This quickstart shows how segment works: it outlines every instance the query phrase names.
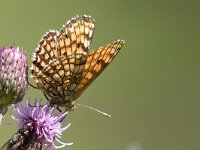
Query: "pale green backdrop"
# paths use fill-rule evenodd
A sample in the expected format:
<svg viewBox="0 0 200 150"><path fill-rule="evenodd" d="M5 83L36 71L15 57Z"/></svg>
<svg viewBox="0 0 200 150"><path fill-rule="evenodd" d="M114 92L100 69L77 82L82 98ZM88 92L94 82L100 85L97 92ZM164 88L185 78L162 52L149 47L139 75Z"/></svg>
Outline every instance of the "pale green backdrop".
<svg viewBox="0 0 200 150"><path fill-rule="evenodd" d="M0 47L8 46L14 43L17 46L23 47L27 52L30 68L32 54L43 34L50 29L59 29L69 19L78 14L89 14L96 19L96 26L91 48L96 48L107 44L119 38L126 40L125 45L119 54L104 72L98 78L84 93L77 101L84 104L106 111L112 115L110 119L88 109L80 108L68 115L68 121L72 124L69 130L63 134L62 141L67 142L74 142L74 145L65 149L74 150L196 150L200 149L200 49L200 0L162 0L84 0L36 0L32 1L22 0L0 0ZM17 130L15 122L10 119L11 112L9 111L0 128L0 146ZM30 89L26 97L31 97L32 101L35 97L41 98L45 98L40 91ZM33 80L29 81L34 84Z"/></svg>

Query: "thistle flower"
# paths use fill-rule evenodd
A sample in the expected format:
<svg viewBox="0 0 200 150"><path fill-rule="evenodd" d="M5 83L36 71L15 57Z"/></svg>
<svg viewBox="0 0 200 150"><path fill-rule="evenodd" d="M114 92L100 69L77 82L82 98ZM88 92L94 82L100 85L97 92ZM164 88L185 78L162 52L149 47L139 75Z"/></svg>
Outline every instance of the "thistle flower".
<svg viewBox="0 0 200 150"><path fill-rule="evenodd" d="M0 118L5 114L7 110L7 106L13 104L20 102L22 100L28 89L27 78L28 74L28 62L25 53L20 51L19 48L16 48L12 46L9 48L4 48L0 50L0 114Z"/></svg>
<svg viewBox="0 0 200 150"><path fill-rule="evenodd" d="M29 100L27 100L26 106L21 103L14 105L14 110L16 114L14 118L14 115L13 118L17 121L20 128L23 129L24 127L28 128L28 129L30 133L28 138L33 140L28 143L24 143L27 144L32 148L38 150L36 149L51 148L62 148L69 145L71 145L74 143L64 143L57 139L61 138L62 132L66 130L70 125L69 123L65 128L61 128L61 124L67 113L61 113L58 115L53 115L53 112L56 107L50 108L47 104L42 107L41 106L41 101L40 101L36 99L34 105L35 106L31 106ZM55 143L56 141L62 145L56 147Z"/></svg>

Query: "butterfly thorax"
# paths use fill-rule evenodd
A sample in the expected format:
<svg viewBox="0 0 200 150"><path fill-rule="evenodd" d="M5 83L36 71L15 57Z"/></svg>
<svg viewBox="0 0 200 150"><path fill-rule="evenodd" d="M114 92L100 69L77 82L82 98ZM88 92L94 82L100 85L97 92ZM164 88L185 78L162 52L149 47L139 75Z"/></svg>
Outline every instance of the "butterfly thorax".
<svg viewBox="0 0 200 150"><path fill-rule="evenodd" d="M52 107L55 105L59 107L60 109L60 107L64 107L64 111L70 111L75 109L75 108L74 104L75 106L74 101L76 100L70 99L69 99L66 97L62 99L61 98L59 99L52 99L51 98L50 103Z"/></svg>

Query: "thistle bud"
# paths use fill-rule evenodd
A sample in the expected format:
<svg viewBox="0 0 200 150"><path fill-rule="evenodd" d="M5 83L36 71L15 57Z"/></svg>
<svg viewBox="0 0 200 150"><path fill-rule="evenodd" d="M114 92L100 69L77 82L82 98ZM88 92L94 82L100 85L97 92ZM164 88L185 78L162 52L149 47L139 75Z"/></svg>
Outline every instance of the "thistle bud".
<svg viewBox="0 0 200 150"><path fill-rule="evenodd" d="M6 113L7 109L7 106L18 103L18 102L22 101L22 100L28 89L28 77L28 61L26 57L25 53L20 51L19 48L14 48L16 47L12 46L9 48L4 48L0 50L0 116L2 116Z"/></svg>

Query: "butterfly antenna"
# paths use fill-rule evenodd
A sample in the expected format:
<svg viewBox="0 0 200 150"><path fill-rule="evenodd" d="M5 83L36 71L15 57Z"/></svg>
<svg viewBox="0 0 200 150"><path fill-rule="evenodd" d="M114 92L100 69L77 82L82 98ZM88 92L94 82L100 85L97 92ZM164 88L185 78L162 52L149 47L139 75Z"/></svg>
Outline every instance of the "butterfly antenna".
<svg viewBox="0 0 200 150"><path fill-rule="evenodd" d="M85 105L77 103L79 104L76 105L83 107L88 108L101 114L107 117L111 117L112 116L108 114L95 108Z"/></svg>

